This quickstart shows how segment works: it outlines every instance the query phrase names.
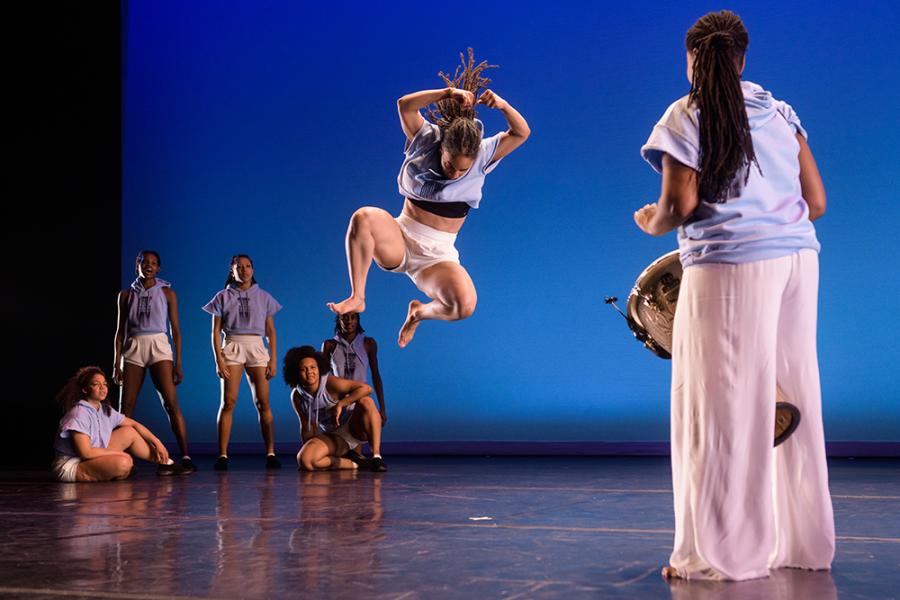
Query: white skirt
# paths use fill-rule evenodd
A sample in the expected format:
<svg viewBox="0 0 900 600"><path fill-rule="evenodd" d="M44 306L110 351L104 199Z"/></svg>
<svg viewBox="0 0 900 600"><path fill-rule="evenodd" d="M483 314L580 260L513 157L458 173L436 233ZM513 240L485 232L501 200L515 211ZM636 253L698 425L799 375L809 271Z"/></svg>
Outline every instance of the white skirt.
<svg viewBox="0 0 900 600"><path fill-rule="evenodd" d="M828 485L816 344L818 256L814 250L804 250L787 257L741 264L708 264L691 266L684 270L674 323L671 401L671 437L676 542L669 562L685 578L744 580L767 576L769 568L789 567L829 569L834 555L834 522ZM779 448L773 448L776 384L803 415L799 427Z"/></svg>

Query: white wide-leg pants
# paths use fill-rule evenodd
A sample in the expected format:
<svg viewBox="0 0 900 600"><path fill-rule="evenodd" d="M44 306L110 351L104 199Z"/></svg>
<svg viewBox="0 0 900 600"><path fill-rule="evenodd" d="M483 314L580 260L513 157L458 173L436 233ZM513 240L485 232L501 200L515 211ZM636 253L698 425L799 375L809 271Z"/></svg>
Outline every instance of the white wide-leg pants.
<svg viewBox="0 0 900 600"><path fill-rule="evenodd" d="M768 576L768 568L791 567L829 569L834 553L834 523L827 476L816 343L818 279L818 254L810 249L789 256L742 264L693 265L684 270L674 323L671 401L671 442L675 519L675 544L669 563L686 578L742 580ZM797 406L803 415L799 427L785 443L773 449L776 383L788 401Z"/></svg>

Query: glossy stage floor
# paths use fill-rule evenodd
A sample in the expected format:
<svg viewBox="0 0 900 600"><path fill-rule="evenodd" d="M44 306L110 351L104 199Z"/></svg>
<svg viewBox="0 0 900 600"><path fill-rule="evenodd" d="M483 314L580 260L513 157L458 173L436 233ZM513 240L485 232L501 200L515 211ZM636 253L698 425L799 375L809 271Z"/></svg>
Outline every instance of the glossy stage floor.
<svg viewBox="0 0 900 600"><path fill-rule="evenodd" d="M259 458L238 457L227 474L211 471L211 459L199 461L202 471L188 477L160 478L146 467L126 482L99 484L58 484L36 472L0 474L0 596L22 598L395 598L690 598L829 599L900 598L900 460L837 460L830 462L838 541L833 573L780 570L768 579L737 584L684 583L670 587L658 575L671 546L673 522L668 461L662 458L391 458L389 473L297 473L287 460L281 471L265 472Z"/></svg>

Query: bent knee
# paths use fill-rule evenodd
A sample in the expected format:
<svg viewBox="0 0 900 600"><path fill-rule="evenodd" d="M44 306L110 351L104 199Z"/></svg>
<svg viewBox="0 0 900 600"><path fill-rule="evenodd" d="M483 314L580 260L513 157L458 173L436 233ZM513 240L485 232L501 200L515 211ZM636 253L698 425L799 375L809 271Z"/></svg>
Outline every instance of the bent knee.
<svg viewBox="0 0 900 600"><path fill-rule="evenodd" d="M124 479L130 474L133 467L133 458L129 455L125 454L120 456L115 456L114 468L113 470L115 474L114 479Z"/></svg>
<svg viewBox="0 0 900 600"><path fill-rule="evenodd" d="M456 307L457 311L457 315L459 319L465 319L471 317L475 310L477 303L477 297L474 295L464 297L459 300Z"/></svg>
<svg viewBox="0 0 900 600"><path fill-rule="evenodd" d="M372 398L367 396L360 399L356 402L357 406L363 409L367 412L372 412L370 411L378 412L376 405Z"/></svg>

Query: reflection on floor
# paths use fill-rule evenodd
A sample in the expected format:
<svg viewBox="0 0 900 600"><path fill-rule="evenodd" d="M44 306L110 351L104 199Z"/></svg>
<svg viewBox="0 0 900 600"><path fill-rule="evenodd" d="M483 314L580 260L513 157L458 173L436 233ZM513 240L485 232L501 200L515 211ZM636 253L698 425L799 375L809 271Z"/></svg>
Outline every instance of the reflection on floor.
<svg viewBox="0 0 900 600"><path fill-rule="evenodd" d="M260 459L237 457L226 474L211 471L212 459L198 461L202 471L183 478L161 478L145 467L127 482L103 484L60 484L47 481L42 473L0 473L0 597L219 598L546 598L805 599L895 598L900 596L900 460L832 461L831 476L838 535L838 552L832 574L782 570L765 580L733 584L685 583L669 586L658 576L672 543L671 488L666 458L391 458L389 473L299 473L291 468L266 473Z"/></svg>

